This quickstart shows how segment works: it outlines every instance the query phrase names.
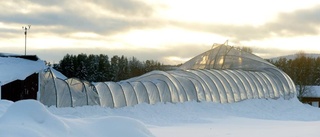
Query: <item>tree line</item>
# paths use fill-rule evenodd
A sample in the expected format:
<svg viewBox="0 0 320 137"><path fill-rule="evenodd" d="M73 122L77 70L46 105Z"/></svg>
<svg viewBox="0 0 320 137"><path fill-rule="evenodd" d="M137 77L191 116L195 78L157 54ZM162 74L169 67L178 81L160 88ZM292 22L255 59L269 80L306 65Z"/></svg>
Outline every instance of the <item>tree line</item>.
<svg viewBox="0 0 320 137"><path fill-rule="evenodd" d="M67 77L72 78L70 77L75 77L84 80L97 82L108 81L118 81L142 75L143 74L155 70L164 70L164 65L157 61L151 60L147 60L142 62L138 60L138 59L134 57L128 58L124 56L119 56L115 55L109 59L108 55L101 54L99 55L92 55L94 54L87 55L82 53L83 54L73 55L66 54L63 58L59 63L54 65L53 68L59 71Z"/></svg>
<svg viewBox="0 0 320 137"><path fill-rule="evenodd" d="M300 52L295 54L296 58L294 59L281 58L275 61L269 60L270 62L290 76L291 79L293 80L297 87L300 96L303 95L310 90L307 86L314 85L320 85L320 57L314 58L316 57L307 57L305 53L304 52Z"/></svg>

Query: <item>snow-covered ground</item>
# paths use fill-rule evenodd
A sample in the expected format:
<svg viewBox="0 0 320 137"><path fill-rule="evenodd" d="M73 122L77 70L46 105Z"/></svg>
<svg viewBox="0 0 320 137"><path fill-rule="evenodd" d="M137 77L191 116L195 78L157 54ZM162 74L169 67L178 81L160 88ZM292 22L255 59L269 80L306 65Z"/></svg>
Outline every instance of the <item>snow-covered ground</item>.
<svg viewBox="0 0 320 137"><path fill-rule="evenodd" d="M297 99L286 100L282 99L253 99L231 104L220 104L209 102L188 102L175 104L167 103L159 103L154 105L144 104L116 109L104 108L97 106L89 106L73 108L64 108L46 107L37 101L31 100L20 101L15 103L3 100L0 101L0 137L21 137L55 137L59 136L72 137L86 137L90 136L99 137L145 137L149 136L164 137L262 137L320 137L320 109L300 103Z"/></svg>

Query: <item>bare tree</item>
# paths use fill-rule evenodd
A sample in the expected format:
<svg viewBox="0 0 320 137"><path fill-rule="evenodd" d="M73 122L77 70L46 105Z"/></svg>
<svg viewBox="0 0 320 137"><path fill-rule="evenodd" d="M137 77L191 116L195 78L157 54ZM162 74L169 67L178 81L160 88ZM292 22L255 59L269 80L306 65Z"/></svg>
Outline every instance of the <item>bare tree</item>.
<svg viewBox="0 0 320 137"><path fill-rule="evenodd" d="M296 86L297 90L297 95L300 100L301 100L303 96L312 92L313 92L311 86L312 85L319 85L319 81L320 81L318 77L320 73L320 58L316 59L311 57L307 57L306 53L302 51L299 52L295 54L296 58L295 59L291 59L281 58L273 63L276 66L280 69L287 73L294 82Z"/></svg>
<svg viewBox="0 0 320 137"><path fill-rule="evenodd" d="M294 75L293 79L296 83L298 94L298 98L301 100L302 97L304 96L309 92L311 92L311 88L307 85L311 85L310 80L312 76L311 67L311 59L307 58L306 53L302 51L299 51L301 52L296 53L296 57L293 70L294 70Z"/></svg>

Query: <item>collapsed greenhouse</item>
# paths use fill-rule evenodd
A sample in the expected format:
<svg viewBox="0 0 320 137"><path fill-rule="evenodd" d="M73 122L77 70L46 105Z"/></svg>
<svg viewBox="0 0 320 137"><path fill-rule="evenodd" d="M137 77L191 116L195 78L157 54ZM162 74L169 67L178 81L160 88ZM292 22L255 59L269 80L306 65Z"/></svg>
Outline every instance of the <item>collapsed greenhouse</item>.
<svg viewBox="0 0 320 137"><path fill-rule="evenodd" d="M296 96L296 91L294 83L288 75L260 57L240 50L231 46L222 44L213 46L211 49L193 58L182 65L178 69L167 71L153 71L140 76L118 82L99 82L91 83L74 78L67 79L57 72L49 68L40 74L40 101L47 106L66 107L72 107L88 105L99 105L105 107L117 108L144 103L153 104L160 102L169 102L173 103L191 101L209 101L219 103L231 103L249 99L259 99L268 98L275 99L280 98L289 99Z"/></svg>

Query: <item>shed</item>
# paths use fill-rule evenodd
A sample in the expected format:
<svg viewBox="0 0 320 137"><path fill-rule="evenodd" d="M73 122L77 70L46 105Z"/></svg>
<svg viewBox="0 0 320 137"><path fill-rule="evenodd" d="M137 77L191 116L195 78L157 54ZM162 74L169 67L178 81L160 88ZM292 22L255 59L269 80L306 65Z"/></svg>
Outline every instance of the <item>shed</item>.
<svg viewBox="0 0 320 137"><path fill-rule="evenodd" d="M4 99L14 101L16 101L24 99L37 99L38 96L37 96L39 88L39 72L46 68L45 62L41 60L35 55L14 55L10 54L0 53L0 66L1 64L0 71L0 99Z"/></svg>
<svg viewBox="0 0 320 137"><path fill-rule="evenodd" d="M315 107L320 107L320 86L308 86L309 90L302 95L301 98L301 102L309 104Z"/></svg>

